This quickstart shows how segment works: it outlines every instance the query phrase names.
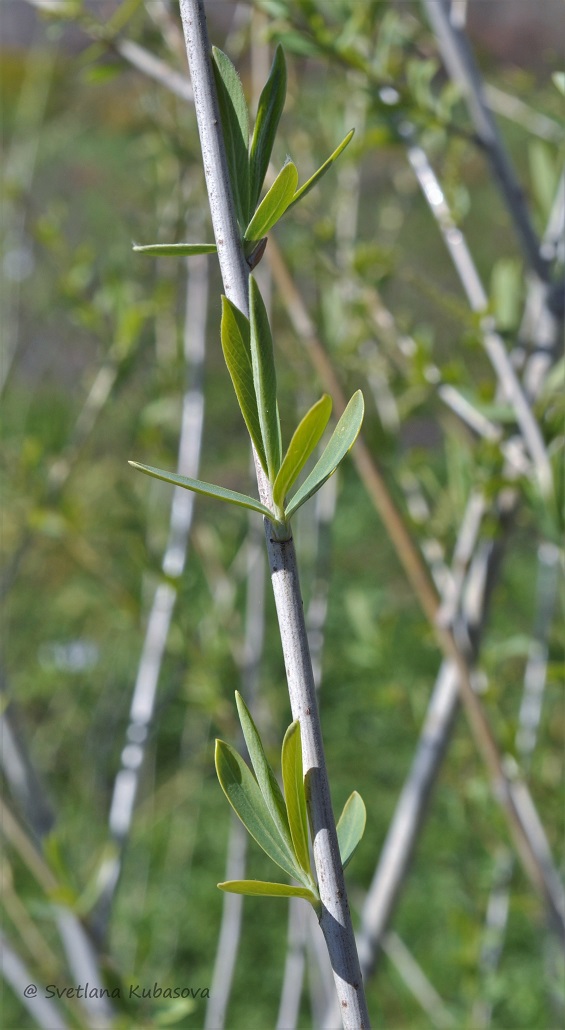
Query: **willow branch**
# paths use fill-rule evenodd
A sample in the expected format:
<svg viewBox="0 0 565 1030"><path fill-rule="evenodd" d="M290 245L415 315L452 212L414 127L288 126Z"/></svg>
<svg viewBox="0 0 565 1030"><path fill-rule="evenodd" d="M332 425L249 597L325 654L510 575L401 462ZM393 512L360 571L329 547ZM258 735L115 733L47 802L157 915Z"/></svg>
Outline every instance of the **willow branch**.
<svg viewBox="0 0 565 1030"><path fill-rule="evenodd" d="M303 748L303 765L312 831L314 857L322 906L320 923L330 955L345 1028L357 1028L370 1026L364 995L333 816L312 667L310 658L293 540L277 541L272 534L270 523L266 520L267 551L283 648L293 720L300 719ZM181 0L181 10L213 226L225 294L244 314L248 314L248 269L237 224L227 166L211 64L211 55L202 0ZM259 491L262 501L270 507L268 485L256 461Z"/></svg>

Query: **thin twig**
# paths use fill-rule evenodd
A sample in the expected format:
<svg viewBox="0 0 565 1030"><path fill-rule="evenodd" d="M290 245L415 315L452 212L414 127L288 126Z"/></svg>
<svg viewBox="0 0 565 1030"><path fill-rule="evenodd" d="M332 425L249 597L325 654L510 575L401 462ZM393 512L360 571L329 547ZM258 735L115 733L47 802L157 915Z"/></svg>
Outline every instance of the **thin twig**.
<svg viewBox="0 0 565 1030"><path fill-rule="evenodd" d="M510 121L514 122L532 134L553 143L562 143L565 135L563 127L559 122L536 110L517 96L506 92L490 83L484 83L484 95L490 109Z"/></svg>
<svg viewBox="0 0 565 1030"><path fill-rule="evenodd" d="M400 937L393 930L385 935L383 943L383 949L410 991L416 999L435 1027L447 1029L456 1026L456 1021L410 951Z"/></svg>
<svg viewBox="0 0 565 1030"><path fill-rule="evenodd" d="M109 833L115 845L100 869L100 895L93 917L93 924L98 940L104 938L121 871L125 846L129 835L150 726L153 718L158 682L178 590L177 584L184 569L194 508L194 494L175 487L172 500L168 541L162 563L162 569L166 580L158 585L152 603L132 696L126 741L121 758L121 767L115 779L109 818ZM199 465L204 413L204 398L202 384L207 318L208 270L206 257L193 258L189 266L186 299L184 349L187 374L187 387L183 397L182 416L177 466L180 474L197 477Z"/></svg>
<svg viewBox="0 0 565 1030"><path fill-rule="evenodd" d="M249 708L253 713L255 707L259 667L263 651L264 633L264 600L265 570L264 549L258 546L262 543L256 518L250 515L247 545L247 580L245 637L240 671L241 681L241 692ZM240 939L243 904L243 895L224 893L222 915L218 945L215 959L209 1000L206 1011L205 1030L223 1030L230 996ZM230 824L225 880L243 880L245 875L247 848L247 833L241 822L233 815Z"/></svg>
<svg viewBox="0 0 565 1030"><path fill-rule="evenodd" d="M67 1030L69 1025L63 1017L59 1008L51 999L38 991L35 995L29 988L34 986L34 977L17 953L11 946L4 934L0 932L0 963L2 976L11 987L18 1000L23 1004L31 1017L42 1030L51 1030L55 1027L59 1030Z"/></svg>
<svg viewBox="0 0 565 1030"><path fill-rule="evenodd" d="M540 253L539 241L532 225L523 190L518 182L485 96L482 80L464 29L455 25L450 18L446 0L422 0L437 40L441 55L452 80L461 87L476 131L485 151L520 240L528 266L546 283L549 278L547 263Z"/></svg>
<svg viewBox="0 0 565 1030"><path fill-rule="evenodd" d="M535 622L524 677L523 694L519 712L516 739L516 749L521 761L522 768L528 771L537 739L547 672L550 627L553 620L558 585L559 565L559 551L553 544L543 543L538 547L538 578L536 596ZM503 950L510 903L511 883L515 868L515 858L509 850L503 849L497 854L493 876L493 882L487 906L479 964L479 969L483 979L487 979L495 973ZM491 1000L483 997L476 1002L473 1008L472 1021L477 1028L487 1028L490 1024L493 1006Z"/></svg>
<svg viewBox="0 0 565 1030"><path fill-rule="evenodd" d="M472 310L482 315L481 328L484 349L492 365L503 393L511 404L526 447L533 461L534 469L544 496L549 496L553 489L553 476L543 437L507 352L504 342L495 328L494 321L488 313L488 299L463 233L456 225L439 182L423 148L410 142L411 131L407 129L402 133L407 140L407 155L447 247Z"/></svg>

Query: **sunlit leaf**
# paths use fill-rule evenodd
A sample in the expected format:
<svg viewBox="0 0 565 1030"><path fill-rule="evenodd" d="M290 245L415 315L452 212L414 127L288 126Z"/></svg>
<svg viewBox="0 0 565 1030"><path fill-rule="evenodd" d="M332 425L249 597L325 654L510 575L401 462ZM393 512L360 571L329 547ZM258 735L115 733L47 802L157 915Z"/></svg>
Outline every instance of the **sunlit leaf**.
<svg viewBox="0 0 565 1030"><path fill-rule="evenodd" d="M204 243L200 244L179 243L175 244L165 244L133 245L133 252L157 256L175 256L177 257L216 253L217 249L215 244L208 244Z"/></svg>
<svg viewBox="0 0 565 1030"><path fill-rule="evenodd" d="M215 756L217 775L223 790L230 804L251 835L270 858L291 877L308 886L308 882L293 855L281 838L275 826L257 783L247 765L233 748L222 740L217 740Z"/></svg>
<svg viewBox="0 0 565 1030"><path fill-rule="evenodd" d="M332 410L332 402L328 394L324 396L311 408L301 421L292 438L273 486L273 501L276 507L282 507L286 494L299 475L321 438L327 425Z"/></svg>
<svg viewBox="0 0 565 1030"><path fill-rule="evenodd" d="M236 691L236 702L241 725L248 752L258 784L275 826L290 852L294 850L285 801L274 773L266 757L260 736L250 713L240 693Z"/></svg>
<svg viewBox="0 0 565 1030"><path fill-rule="evenodd" d="M218 888L226 892L255 896L286 897L284 898L297 897L302 898L308 901L315 907L319 907L319 899L311 890L292 885L252 880L227 881L217 884Z"/></svg>
<svg viewBox="0 0 565 1030"><path fill-rule="evenodd" d="M152 477L174 485L185 488L199 494L215 498L256 512L273 520L273 514L257 500L251 497L214 484L211 484L142 464L135 461L128 461L132 467Z"/></svg>
<svg viewBox="0 0 565 1030"><path fill-rule="evenodd" d="M336 149L318 170L296 192L289 207L291 207L301 199L316 185L347 146L352 138L355 130L352 128Z"/></svg>
<svg viewBox="0 0 565 1030"><path fill-rule="evenodd" d="M218 47L212 47L213 64L230 178L240 224L242 228L247 224L250 215L249 192L249 161L248 156L249 124L248 111L240 78L230 59Z"/></svg>
<svg viewBox="0 0 565 1030"><path fill-rule="evenodd" d="M565 72L561 71L562 72L554 72L552 75L552 80L557 89L565 96Z"/></svg>
<svg viewBox="0 0 565 1030"><path fill-rule="evenodd" d="M300 506L306 502L327 480L335 471L340 463L353 445L359 433L363 419L364 411L363 395L360 390L353 395L340 419L324 452L312 471L294 496L285 510L285 519L290 519Z"/></svg>
<svg viewBox="0 0 565 1030"><path fill-rule="evenodd" d="M347 865L363 836L366 822L366 811L364 803L358 792L354 791L347 800L337 825L337 832L341 859L343 868Z"/></svg>
<svg viewBox="0 0 565 1030"><path fill-rule="evenodd" d="M305 872L309 874L311 870L308 842L308 826L303 771L300 723L296 719L288 729L283 740L281 761L283 782L290 829L295 853L298 861Z"/></svg>
<svg viewBox="0 0 565 1030"><path fill-rule="evenodd" d="M298 180L298 175L296 167L292 161L288 161L282 168L271 187L257 208L245 231L245 240L256 240L266 235L287 210L296 194L296 188Z"/></svg>
<svg viewBox="0 0 565 1030"><path fill-rule="evenodd" d="M279 44L276 49L269 77L260 96L250 150L250 192L251 210L254 210L258 202L270 159L277 129L284 106L286 95L286 66L283 47Z"/></svg>
<svg viewBox="0 0 565 1030"><path fill-rule="evenodd" d="M269 479L273 484L281 463L280 438L280 428L277 401L277 389L273 345L267 312L254 276L250 276L249 282L250 324L250 340L253 374L259 421L266 460Z"/></svg>
<svg viewBox="0 0 565 1030"><path fill-rule="evenodd" d="M249 321L227 297L222 297L221 343L225 359L244 420L264 471L268 474L267 462L263 445L255 390L251 352Z"/></svg>

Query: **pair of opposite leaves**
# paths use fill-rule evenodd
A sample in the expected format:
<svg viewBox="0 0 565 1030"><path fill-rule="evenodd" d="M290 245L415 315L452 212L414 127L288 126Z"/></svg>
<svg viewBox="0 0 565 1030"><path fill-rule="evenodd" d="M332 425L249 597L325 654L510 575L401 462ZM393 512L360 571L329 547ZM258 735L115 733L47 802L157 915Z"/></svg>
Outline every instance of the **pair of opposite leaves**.
<svg viewBox="0 0 565 1030"><path fill-rule="evenodd" d="M308 842L308 825L302 761L300 723L295 720L288 729L282 745L281 764L284 796L266 756L258 730L240 694L236 692L237 708L254 775L235 749L223 741L217 739L215 760L218 779L230 804L251 835L270 858L301 886L252 880L227 881L217 885L224 891L243 894L303 898L319 909L319 896L311 866ZM354 791L345 805L337 827L340 854L343 867L347 865L363 835L366 818L365 806L359 794Z"/></svg>
<svg viewBox="0 0 565 1030"><path fill-rule="evenodd" d="M254 498L225 488L135 462L129 462L132 466L155 478L256 511L270 519L279 540L288 537L290 518L332 475L355 441L363 421L364 405L361 390L354 394L342 415L322 455L308 476L285 507L286 495L297 479L320 440L327 426L332 408L331 399L326 394L306 413L294 433L283 459L273 346L267 314L256 281L250 275L249 292L250 320L246 318L232 302L223 296L221 332L223 352L245 422L260 462L271 485L273 500L273 511Z"/></svg>
<svg viewBox="0 0 565 1030"><path fill-rule="evenodd" d="M302 186L298 188L298 173L293 161L287 160L261 202L259 202L286 96L286 66L283 49L279 43L276 50L271 70L260 98L253 133L249 143L249 116L241 81L233 64L221 50L213 47L213 65L230 181L238 221L247 255L251 254L257 244L291 207L305 196L320 180L351 140L354 130L350 131L331 155ZM133 250L160 256L186 256L216 252L216 244L194 243L139 245Z"/></svg>

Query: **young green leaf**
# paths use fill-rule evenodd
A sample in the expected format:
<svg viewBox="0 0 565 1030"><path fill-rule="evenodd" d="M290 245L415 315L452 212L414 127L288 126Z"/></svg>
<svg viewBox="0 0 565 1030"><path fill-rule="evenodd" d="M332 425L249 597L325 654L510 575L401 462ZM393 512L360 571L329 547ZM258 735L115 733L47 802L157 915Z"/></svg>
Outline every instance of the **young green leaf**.
<svg viewBox="0 0 565 1030"><path fill-rule="evenodd" d="M250 713L240 693L236 691L236 701L240 722L254 772L260 789L272 819L281 837L285 842L289 851L293 852L293 845L285 801L274 773L266 757L260 736Z"/></svg>
<svg viewBox="0 0 565 1030"><path fill-rule="evenodd" d="M217 249L216 244L197 244L179 243L175 244L133 245L134 252L157 256L175 256L177 257L216 253Z"/></svg>
<svg viewBox="0 0 565 1030"><path fill-rule="evenodd" d="M250 896L291 897L298 897L309 901L315 908L319 908L319 899L311 890L291 885L253 880L237 880L233 881L227 881L217 884L218 888L226 892L236 893Z"/></svg>
<svg viewBox="0 0 565 1030"><path fill-rule="evenodd" d="M311 408L301 421L290 442L288 449L273 485L273 501L276 506L282 508L286 494L299 475L322 436L327 425L331 413L332 405L331 397L324 394L320 400Z"/></svg>
<svg viewBox="0 0 565 1030"><path fill-rule="evenodd" d="M359 389L352 397L338 423L326 448L313 470L293 497L285 510L285 519L290 519L302 504L306 502L327 480L336 470L338 466L353 445L359 433L363 419L364 411L364 402L362 393Z"/></svg>
<svg viewBox="0 0 565 1030"><path fill-rule="evenodd" d="M224 356L232 381L240 408L252 441L264 471L268 474L267 463L261 433L253 375L250 338L250 326L248 320L233 303L223 296L222 301L221 340Z"/></svg>
<svg viewBox="0 0 565 1030"><path fill-rule="evenodd" d="M250 333L250 342L253 376L260 428L266 458L269 481L273 483L281 465L280 427L277 403L277 389L273 345L267 312L255 279L251 274L249 281Z"/></svg>
<svg viewBox="0 0 565 1030"><path fill-rule="evenodd" d="M218 486L142 464L135 461L127 462L134 468L148 475L173 485L182 487L199 494L219 499L256 512L273 520L273 513L257 500L249 496Z"/></svg>
<svg viewBox="0 0 565 1030"><path fill-rule="evenodd" d="M230 804L251 835L270 858L291 877L298 880L309 889L310 883L296 861L294 856L280 836L274 824L257 783L247 765L233 748L222 740L217 740L215 756L217 774L222 788Z"/></svg>
<svg viewBox="0 0 565 1030"><path fill-rule="evenodd" d="M283 215L295 197L298 180L298 175L296 167L292 161L288 161L282 168L271 187L255 211L245 231L244 239L249 241L259 239L267 234L267 233Z"/></svg>
<svg viewBox="0 0 565 1030"><path fill-rule="evenodd" d="M283 48L279 43L276 49L269 77L260 96L250 150L250 192L251 210L254 210L258 202L271 155L277 129L284 106L286 95L286 65Z"/></svg>
<svg viewBox="0 0 565 1030"><path fill-rule="evenodd" d="M249 123L247 106L240 78L230 59L218 47L212 47L213 65L230 178L239 221L242 229L248 222L250 213L249 194L249 161L248 157Z"/></svg>
<svg viewBox="0 0 565 1030"><path fill-rule="evenodd" d="M289 727L284 738L282 748L282 776L289 822L295 854L301 867L309 875L311 868L308 844L308 826L303 771L300 724L297 719Z"/></svg>
<svg viewBox="0 0 565 1030"><path fill-rule="evenodd" d="M289 207L291 207L300 200L316 185L347 146L352 138L355 130L352 128L336 149L318 170L296 192Z"/></svg>
<svg viewBox="0 0 565 1030"><path fill-rule="evenodd" d="M364 833L366 821L366 811L364 803L358 792L354 791L350 796L345 805L337 825L337 832L341 859L344 870L350 860Z"/></svg>

